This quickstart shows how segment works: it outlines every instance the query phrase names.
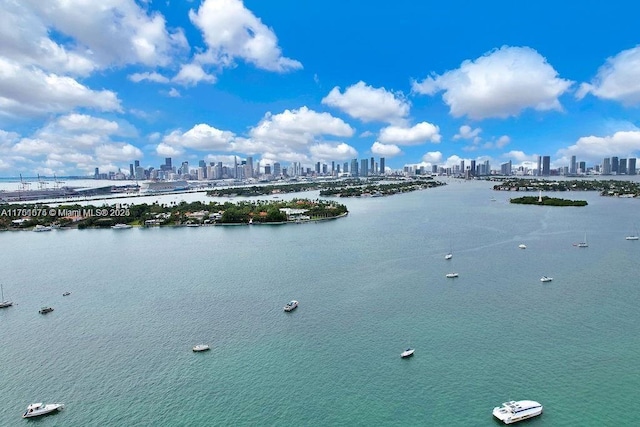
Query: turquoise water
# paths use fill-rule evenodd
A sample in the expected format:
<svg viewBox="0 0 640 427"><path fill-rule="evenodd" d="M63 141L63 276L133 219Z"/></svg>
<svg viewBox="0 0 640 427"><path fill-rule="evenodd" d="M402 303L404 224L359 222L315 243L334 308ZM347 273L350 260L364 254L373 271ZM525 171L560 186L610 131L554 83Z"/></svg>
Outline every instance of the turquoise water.
<svg viewBox="0 0 640 427"><path fill-rule="evenodd" d="M0 265L5 294L16 306L0 311L0 367L0 425L23 425L20 416L30 402L65 402L65 411L36 421L39 426L146 426L273 425L288 422L305 425L415 425L498 426L490 410L508 399L534 399L545 405L544 415L523 424L534 426L605 426L636 425L635 399L640 381L640 352L637 265L640 243L623 239L638 223L638 200L603 198L594 193L564 193L560 196L590 201L585 209L508 205L508 193L492 193L489 183L452 181L449 186L387 198L339 199L351 210L347 218L318 224L275 226L28 232L1 232L2 255ZM292 298L301 302L296 312L284 313L281 307ZM417 349L414 357L404 361L398 356L408 345ZM193 353L190 348L199 342L211 345L209 353ZM590 247L581 250L571 244L582 240L586 231ZM56 311L45 316L37 314L42 305L51 305ZM553 283L540 283L541 275L554 277ZM453 269L461 275L456 279L444 278ZM453 260L443 260L452 245Z"/></svg>

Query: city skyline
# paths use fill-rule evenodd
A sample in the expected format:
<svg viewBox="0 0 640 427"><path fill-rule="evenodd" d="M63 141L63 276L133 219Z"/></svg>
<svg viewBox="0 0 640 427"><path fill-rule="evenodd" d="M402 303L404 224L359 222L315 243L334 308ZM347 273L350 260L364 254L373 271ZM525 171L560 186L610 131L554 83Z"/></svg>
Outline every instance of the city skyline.
<svg viewBox="0 0 640 427"><path fill-rule="evenodd" d="M377 2L365 7L333 1L305 4L289 1L268 4L254 0L208 0L185 2L115 1L106 6L89 2L54 0L50 2L5 2L0 8L9 28L0 38L0 176L36 175L92 175L96 167L103 173L128 170L133 158L145 169L158 167L167 156L194 164L201 162L231 164L234 158L251 159L257 164L300 164L304 169L384 156L388 169L452 167L462 164L490 165L494 171L510 161L513 168L537 169L538 157L549 156L548 171L568 166L572 175L578 171L577 159L587 165L600 164L604 158L634 159L640 156L640 129L637 121L640 102L640 39L635 33L634 17L640 6L626 3L621 8L574 7L547 1L518 5L452 3L428 4Z"/></svg>

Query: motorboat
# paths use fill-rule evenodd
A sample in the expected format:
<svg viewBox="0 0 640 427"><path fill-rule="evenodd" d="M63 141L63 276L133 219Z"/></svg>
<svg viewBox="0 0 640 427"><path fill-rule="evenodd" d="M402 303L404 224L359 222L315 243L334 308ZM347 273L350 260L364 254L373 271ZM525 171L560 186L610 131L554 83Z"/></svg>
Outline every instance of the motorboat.
<svg viewBox="0 0 640 427"><path fill-rule="evenodd" d="M453 254L452 253L448 253L445 255L445 259L448 260L450 260L453 256Z"/></svg>
<svg viewBox="0 0 640 427"><path fill-rule="evenodd" d="M52 227L48 226L40 225L42 224L37 224L33 229L33 231L38 232L52 231Z"/></svg>
<svg viewBox="0 0 640 427"><path fill-rule="evenodd" d="M64 404L57 403L49 404L37 403L33 403L28 406L25 412L22 416L22 418L27 418L40 416L48 414L53 412L62 410L64 408Z"/></svg>
<svg viewBox="0 0 640 427"><path fill-rule="evenodd" d="M639 236L635 235L630 235L625 237L626 240L639 240Z"/></svg>
<svg viewBox="0 0 640 427"><path fill-rule="evenodd" d="M553 278L545 276L542 276L540 280L542 282L550 282L554 279Z"/></svg>
<svg viewBox="0 0 640 427"><path fill-rule="evenodd" d="M411 357L414 355L415 349L411 348L408 348L400 354L401 358L406 358Z"/></svg>
<svg viewBox="0 0 640 427"><path fill-rule="evenodd" d="M506 424L510 424L540 415L543 411L543 407L539 402L528 400L523 400L519 401L511 401L503 403L501 407L495 407L493 410L493 416Z"/></svg>
<svg viewBox="0 0 640 427"><path fill-rule="evenodd" d="M525 249L527 248L525 244L521 244L517 247L521 249Z"/></svg>
<svg viewBox="0 0 640 427"><path fill-rule="evenodd" d="M284 306L284 310L285 312L289 312L297 308L298 304L298 301L294 300L292 300Z"/></svg>
<svg viewBox="0 0 640 427"><path fill-rule="evenodd" d="M458 273L453 272L455 273L450 273L446 274L446 277L449 278L457 278L459 276Z"/></svg>
<svg viewBox="0 0 640 427"><path fill-rule="evenodd" d="M72 293L71 292L67 292L69 291L65 292L61 295L64 296L68 296Z"/></svg>
<svg viewBox="0 0 640 427"><path fill-rule="evenodd" d="M113 229L119 230L124 229L131 229L132 227L132 225L120 223L119 223L112 226L110 227Z"/></svg>
<svg viewBox="0 0 640 427"><path fill-rule="evenodd" d="M51 312L55 310L51 307L47 306L43 307L39 310L40 315L41 314L46 314Z"/></svg>
<svg viewBox="0 0 640 427"><path fill-rule="evenodd" d="M205 344L198 344L200 345L195 345L192 350L195 352L201 352L210 350L210 346Z"/></svg>

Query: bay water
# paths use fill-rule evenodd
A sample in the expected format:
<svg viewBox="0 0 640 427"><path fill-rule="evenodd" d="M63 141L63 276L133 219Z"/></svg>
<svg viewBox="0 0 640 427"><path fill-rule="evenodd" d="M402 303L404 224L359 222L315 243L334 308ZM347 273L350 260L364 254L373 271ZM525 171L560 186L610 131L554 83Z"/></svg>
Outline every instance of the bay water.
<svg viewBox="0 0 640 427"><path fill-rule="evenodd" d="M510 205L508 199L522 194L491 191L492 183L449 180L447 186L389 197L336 200L349 206L349 216L337 220L296 225L102 230L55 230L47 233L1 232L0 282L14 306L0 311L0 426L22 425L21 414L30 402L64 402L65 411L37 420L38 426L242 426L290 423L313 426L404 425L497 426L490 411L506 400L535 399L544 405L544 414L526 423L533 426L632 426L638 417L635 399L640 381L640 322L638 272L640 241L624 240L639 224L637 199L606 198L592 192L545 194L589 201L583 208ZM301 303L297 310L284 314L283 305L294 298ZM417 349L412 359L400 359L400 354L407 346ZM210 344L209 352L192 353L195 344ZM39 315L40 306L53 306L52 314ZM318 198L318 191L288 196ZM589 248L573 246L587 235ZM554 278L550 283L539 282L543 274ZM446 279L447 272L459 272L457 279ZM452 260L443 257L452 248Z"/></svg>

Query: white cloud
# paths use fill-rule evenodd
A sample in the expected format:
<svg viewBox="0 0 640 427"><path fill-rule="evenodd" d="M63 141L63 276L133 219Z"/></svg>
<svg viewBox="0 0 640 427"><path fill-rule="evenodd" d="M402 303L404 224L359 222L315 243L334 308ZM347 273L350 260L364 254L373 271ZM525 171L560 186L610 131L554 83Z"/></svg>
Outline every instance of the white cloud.
<svg viewBox="0 0 640 427"><path fill-rule="evenodd" d="M209 74L205 72L201 65L194 63L182 65L178 73L172 80L173 82L187 86L195 85L201 82L215 83L217 79L215 75Z"/></svg>
<svg viewBox="0 0 640 427"><path fill-rule="evenodd" d="M497 140L494 145L496 148L502 148L510 143L511 140L509 136L505 135L504 135L500 137Z"/></svg>
<svg viewBox="0 0 640 427"><path fill-rule="evenodd" d="M331 143L318 143L309 147L309 151L311 156L319 161L341 160L350 159L357 157L357 150L351 146L345 143L329 144Z"/></svg>
<svg viewBox="0 0 640 427"><path fill-rule="evenodd" d="M537 159L538 155L534 154L527 154L520 150L513 150L504 154L502 157L511 160L516 160L514 161L522 163L526 162L531 163L537 163Z"/></svg>
<svg viewBox="0 0 640 427"><path fill-rule="evenodd" d="M166 157L172 157L182 155L184 152L184 150L161 142L162 143L157 144L156 151L159 156Z"/></svg>
<svg viewBox="0 0 640 427"><path fill-rule="evenodd" d="M339 87L334 87L326 97L322 99L322 103L339 109L352 117L368 122L376 121L399 124L404 124L406 116L409 114L410 106L408 102L403 98L401 94L395 94L386 90L385 88L374 88L361 81L345 89L345 93L341 93Z"/></svg>
<svg viewBox="0 0 640 427"><path fill-rule="evenodd" d="M156 72L144 72L142 73L135 73L128 76L129 80L130 80L136 83L143 81L149 81L159 83L168 83L170 80L166 77Z"/></svg>
<svg viewBox="0 0 640 427"><path fill-rule="evenodd" d="M410 128L392 125L382 129L379 136L379 141L383 143L394 143L400 145L418 145L427 142L439 143L441 139L438 127L428 122L421 122Z"/></svg>
<svg viewBox="0 0 640 427"><path fill-rule="evenodd" d="M181 97L181 96L180 92L176 89L175 88L171 88L168 93L168 96L176 98Z"/></svg>
<svg viewBox="0 0 640 427"><path fill-rule="evenodd" d="M142 151L133 145L125 143L113 143L109 144L101 145L95 148L95 153L100 162L116 162L128 159L138 159L144 156L143 155Z"/></svg>
<svg viewBox="0 0 640 427"><path fill-rule="evenodd" d="M474 142L480 141L476 138L480 138L477 136L482 132L481 128L472 129L472 126L464 125L459 128L458 134L454 135L453 140L464 139L474 139Z"/></svg>
<svg viewBox="0 0 640 427"><path fill-rule="evenodd" d="M151 66L165 66L170 64L174 55L186 49L188 45L182 30L167 30L165 18L158 12L150 14L133 0L104 0L99 2L82 0L49 0L45 2L38 0L23 0L24 10L29 18L39 23L39 28L54 29L74 40L69 45L79 55L102 68L114 65L121 65L135 63Z"/></svg>
<svg viewBox="0 0 640 427"><path fill-rule="evenodd" d="M504 118L517 115L525 109L532 108L539 111L556 110L562 109L558 98L570 88L572 81L560 79L556 70L536 51L527 47L504 47L489 52L474 61L468 60L464 61L459 68L440 75L433 75L420 82L413 82L413 91L420 94L433 95L440 91L444 91L443 100L449 106L451 114L455 117L467 116L473 119L482 119L492 117Z"/></svg>
<svg viewBox="0 0 640 427"><path fill-rule="evenodd" d="M596 76L589 85L587 82L582 84L576 94L577 99L582 99L586 94L590 93L599 98L619 101L626 105L636 105L640 103L640 60L640 45L633 48L622 51L615 56L607 59L606 63L600 67Z"/></svg>
<svg viewBox="0 0 640 427"><path fill-rule="evenodd" d="M319 113L302 106L299 110L286 110L282 113L274 115L267 113L258 125L251 129L250 134L253 139L288 147L296 147L308 145L321 135L329 135L339 137L350 137L354 134L354 130L342 120L327 113Z"/></svg>
<svg viewBox="0 0 640 427"><path fill-rule="evenodd" d="M302 68L302 64L297 61L283 56L274 32L268 27L238 0L204 0L197 12L190 10L189 17L194 25L202 31L207 47L207 51L197 57L200 64L212 64L223 67L232 65L235 58L239 58L261 69L279 72L285 72Z"/></svg>
<svg viewBox="0 0 640 427"><path fill-rule="evenodd" d="M174 131L164 137L162 143L166 146L190 148L201 150L212 150L229 151L233 149L232 143L235 139L235 134L231 132L217 129L206 124L198 124L186 132Z"/></svg>
<svg viewBox="0 0 640 427"><path fill-rule="evenodd" d="M376 155L388 157L393 157L403 153L397 145L393 144L383 144L377 141L371 146L371 152Z"/></svg>
<svg viewBox="0 0 640 427"><path fill-rule="evenodd" d="M422 156L422 161L430 165L439 164L442 162L442 157L443 159L442 153L438 151L434 151L436 152L428 152Z"/></svg>
<svg viewBox="0 0 640 427"><path fill-rule="evenodd" d="M15 116L21 115L34 116L68 111L78 107L92 108L103 111L121 111L120 102L115 93L107 90L93 91L72 78L53 74L47 74L38 68L26 68L16 63L0 58L0 115Z"/></svg>
<svg viewBox="0 0 640 427"><path fill-rule="evenodd" d="M582 161L587 161L600 164L605 157L617 156L620 157L637 157L640 150L640 131L619 131L611 135L602 137L596 136L588 136L579 138L576 143L564 149L558 150L557 156L561 158L559 163L568 164L571 156L574 155Z"/></svg>

